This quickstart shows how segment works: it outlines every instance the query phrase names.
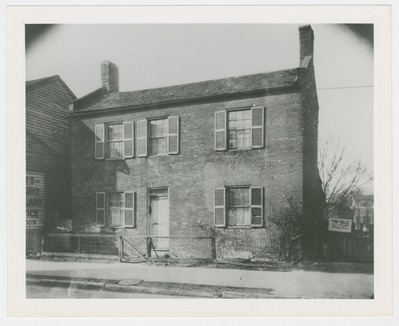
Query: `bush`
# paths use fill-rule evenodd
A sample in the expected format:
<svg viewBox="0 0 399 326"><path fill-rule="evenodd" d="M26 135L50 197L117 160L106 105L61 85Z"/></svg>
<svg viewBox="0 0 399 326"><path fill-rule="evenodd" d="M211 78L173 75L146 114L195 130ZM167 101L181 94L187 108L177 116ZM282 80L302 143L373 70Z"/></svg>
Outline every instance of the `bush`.
<svg viewBox="0 0 399 326"><path fill-rule="evenodd" d="M303 215L299 209L297 209L289 200L289 207L271 207L272 215L267 221L266 227L269 229L271 235L270 238L270 250L272 254L277 260L284 261L296 262L302 258L302 248L303 226Z"/></svg>

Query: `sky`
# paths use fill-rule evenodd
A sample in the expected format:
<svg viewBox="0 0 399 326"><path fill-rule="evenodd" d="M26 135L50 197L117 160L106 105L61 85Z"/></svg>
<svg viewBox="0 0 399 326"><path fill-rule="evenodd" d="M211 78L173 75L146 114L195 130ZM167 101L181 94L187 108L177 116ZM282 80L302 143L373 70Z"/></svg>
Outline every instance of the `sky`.
<svg viewBox="0 0 399 326"><path fill-rule="evenodd" d="M101 61L110 60L119 66L120 91L131 91L236 76L294 68L299 66L299 41L298 24L207 24L199 25L121 24L117 25L67 25L41 26L39 32L35 29L27 29L26 79L31 80L58 74L78 98L101 87L100 74ZM359 156L371 171L373 167L373 51L372 29L367 25L325 25L312 25L315 36L314 61L319 104L319 139L339 142L355 160Z"/></svg>

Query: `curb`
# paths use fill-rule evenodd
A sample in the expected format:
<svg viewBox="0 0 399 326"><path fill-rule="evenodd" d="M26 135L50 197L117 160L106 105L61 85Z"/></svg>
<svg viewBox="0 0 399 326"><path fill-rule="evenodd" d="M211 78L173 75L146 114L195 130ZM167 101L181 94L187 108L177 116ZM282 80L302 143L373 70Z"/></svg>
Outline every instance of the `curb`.
<svg viewBox="0 0 399 326"><path fill-rule="evenodd" d="M80 289L109 291L114 292L135 293L161 295L174 296L180 296L200 298L224 298L228 299L239 298L265 299L278 298L278 296L271 294L270 290L264 289L268 293L259 293L263 289L237 288L218 286L211 286L203 285L204 290L192 289L191 284L175 283L177 288L172 288L173 283L164 283L167 287L159 287L159 283L154 282L140 282L136 285L122 285L118 283L119 280L86 279L82 278L71 278L51 276L32 275L26 274L26 285L38 285L52 287L63 287L65 288L72 287ZM183 288L187 285L187 289ZM144 283L148 286L143 286Z"/></svg>
<svg viewBox="0 0 399 326"><path fill-rule="evenodd" d="M220 298L220 296L205 292L193 291L186 291L169 289L167 290L154 287L154 288L138 286L125 286L117 284L107 283L104 289L108 291L118 292L137 293L156 294L160 295L179 296L195 297L208 298Z"/></svg>

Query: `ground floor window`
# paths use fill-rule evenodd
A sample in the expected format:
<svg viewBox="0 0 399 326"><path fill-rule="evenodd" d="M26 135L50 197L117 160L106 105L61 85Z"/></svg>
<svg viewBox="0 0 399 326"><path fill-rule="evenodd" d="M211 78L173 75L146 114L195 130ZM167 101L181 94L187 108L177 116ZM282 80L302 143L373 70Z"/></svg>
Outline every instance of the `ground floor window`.
<svg viewBox="0 0 399 326"><path fill-rule="evenodd" d="M227 190L227 221L229 226L251 226L250 203L250 188L232 188Z"/></svg>
<svg viewBox="0 0 399 326"><path fill-rule="evenodd" d="M135 227L134 211L135 213L135 197L133 192L127 192L100 192L96 193L96 224L107 227Z"/></svg>
<svg viewBox="0 0 399 326"><path fill-rule="evenodd" d="M263 226L263 188L259 187L227 187L215 189L215 226L220 227L248 227L257 226L255 227Z"/></svg>

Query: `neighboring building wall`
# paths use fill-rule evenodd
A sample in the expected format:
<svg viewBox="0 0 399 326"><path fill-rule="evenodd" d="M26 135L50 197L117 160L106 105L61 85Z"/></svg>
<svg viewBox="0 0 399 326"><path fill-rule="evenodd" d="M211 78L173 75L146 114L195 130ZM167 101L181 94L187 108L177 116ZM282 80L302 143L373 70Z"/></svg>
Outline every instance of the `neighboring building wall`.
<svg viewBox="0 0 399 326"><path fill-rule="evenodd" d="M359 261L374 261L374 195L363 195L358 193L353 196L352 208L353 212L353 235L352 239L353 249L353 259Z"/></svg>
<svg viewBox="0 0 399 326"><path fill-rule="evenodd" d="M26 235L27 243L27 253L37 253L40 249L40 240L42 233L59 225L62 220L70 219L70 131L69 106L75 97L58 76L27 82L26 97L26 167L27 177L34 175L44 175L44 201L38 206L39 202L33 203L29 200L29 189L27 189L27 209L43 211L42 217L37 221L36 225L27 225ZM27 178L27 188L29 186Z"/></svg>
<svg viewBox="0 0 399 326"><path fill-rule="evenodd" d="M326 237L328 246L328 259L335 261L347 261L368 262L374 260L374 218L373 195L363 195L359 193L355 193L352 197L352 202L347 202L342 205L337 207L332 213L331 218L336 218L350 220L352 223L351 233L335 232L329 232Z"/></svg>

